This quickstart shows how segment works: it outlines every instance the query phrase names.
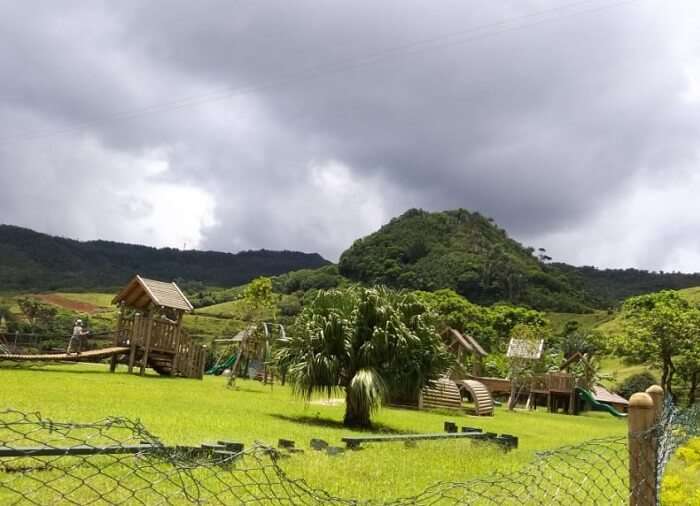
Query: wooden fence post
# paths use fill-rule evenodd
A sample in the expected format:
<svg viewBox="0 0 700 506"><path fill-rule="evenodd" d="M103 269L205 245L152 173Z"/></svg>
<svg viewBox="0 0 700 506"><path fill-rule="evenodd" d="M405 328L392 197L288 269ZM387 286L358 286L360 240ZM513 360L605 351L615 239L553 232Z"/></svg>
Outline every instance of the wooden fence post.
<svg viewBox="0 0 700 506"><path fill-rule="evenodd" d="M147 327L146 332L143 352L141 364L140 369L140 376L144 376L149 354L151 341L151 337L154 324L152 315L149 315L145 320Z"/></svg>
<svg viewBox="0 0 700 506"><path fill-rule="evenodd" d="M656 423L660 423L664 408L664 391L662 387L658 385L651 385L646 391L652 398L654 402L655 414L655 419Z"/></svg>
<svg viewBox="0 0 700 506"><path fill-rule="evenodd" d="M656 506L657 502L656 483L656 464L657 458L655 440L652 433L656 418L656 411L653 397L647 393L636 393L631 396L629 404L629 423L628 432L629 454L629 477L630 497L629 502L630 506Z"/></svg>

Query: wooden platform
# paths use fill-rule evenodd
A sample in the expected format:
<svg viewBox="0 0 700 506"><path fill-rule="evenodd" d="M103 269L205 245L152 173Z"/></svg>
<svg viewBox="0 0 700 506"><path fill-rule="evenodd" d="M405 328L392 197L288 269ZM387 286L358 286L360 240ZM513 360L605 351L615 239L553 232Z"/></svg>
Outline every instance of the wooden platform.
<svg viewBox="0 0 700 506"><path fill-rule="evenodd" d="M74 353L34 354L9 354L0 355L0 361L4 360L17 361L78 361L92 359L106 358L116 355L128 353L129 347L111 347L85 351L78 354Z"/></svg>

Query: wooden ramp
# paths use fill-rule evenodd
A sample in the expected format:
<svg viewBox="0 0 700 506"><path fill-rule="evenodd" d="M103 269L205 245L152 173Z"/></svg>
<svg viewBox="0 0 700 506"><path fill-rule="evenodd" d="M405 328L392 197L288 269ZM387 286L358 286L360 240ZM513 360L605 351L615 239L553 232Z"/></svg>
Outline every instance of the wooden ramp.
<svg viewBox="0 0 700 506"><path fill-rule="evenodd" d="M116 355L128 353L129 347L111 347L85 351L78 354L74 353L34 354L0 354L0 361L4 360L17 361L78 361L105 358Z"/></svg>
<svg viewBox="0 0 700 506"><path fill-rule="evenodd" d="M494 414L494 401L485 385L475 380L462 380L459 384L460 389L467 391L474 402L475 406L475 414L478 416L490 416Z"/></svg>

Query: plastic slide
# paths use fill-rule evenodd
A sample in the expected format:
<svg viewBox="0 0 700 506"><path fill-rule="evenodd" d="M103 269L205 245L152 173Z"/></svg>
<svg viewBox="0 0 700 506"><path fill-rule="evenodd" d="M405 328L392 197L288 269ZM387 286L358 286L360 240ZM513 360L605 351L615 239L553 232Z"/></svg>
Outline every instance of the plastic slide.
<svg viewBox="0 0 700 506"><path fill-rule="evenodd" d="M593 395L591 391L576 386L576 392L579 397L580 398L590 404L594 411L605 411L616 417L626 417L629 415L620 412L613 407L607 404L597 401Z"/></svg>
<svg viewBox="0 0 700 506"><path fill-rule="evenodd" d="M224 362L214 366L205 372L206 374L217 375L222 375L223 371L231 367L235 363L237 355L233 354L226 360Z"/></svg>

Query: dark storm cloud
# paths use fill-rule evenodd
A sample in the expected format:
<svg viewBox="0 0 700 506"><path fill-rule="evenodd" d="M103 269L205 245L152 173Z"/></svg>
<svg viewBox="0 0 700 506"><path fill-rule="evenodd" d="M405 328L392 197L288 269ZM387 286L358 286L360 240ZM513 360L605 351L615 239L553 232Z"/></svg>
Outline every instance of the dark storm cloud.
<svg viewBox="0 0 700 506"><path fill-rule="evenodd" d="M700 129L697 99L688 96L689 72L698 67L692 16L647 2L594 1L565 4L553 2L404 2L142 2L3 5L2 25L0 111L8 120L0 124L0 219L80 236L148 237L160 230L152 241L180 246L182 241L227 250L258 247L314 250L333 258L353 240L411 206L432 209L467 207L491 216L526 243L552 247L557 258L608 265L632 264L659 269L674 265L699 271L692 258L648 246L664 234L665 220L656 220L654 231L634 232L621 251L602 248L603 237L617 229L609 209L624 209L631 223L645 211L644 189L665 183L660 199L673 201L688 182L697 158L696 142ZM172 230L154 210L171 205L175 191L192 206L186 237L168 238ZM50 220L22 202L48 194L56 211ZM698 227L688 222L674 238L680 251L691 246ZM75 195L97 194L93 222L75 202ZM31 189L40 173L48 187ZM139 208L137 225L126 211ZM159 188L155 195L141 190L151 184ZM106 231L93 225L108 220Z"/></svg>

